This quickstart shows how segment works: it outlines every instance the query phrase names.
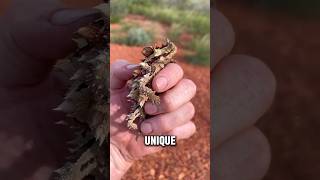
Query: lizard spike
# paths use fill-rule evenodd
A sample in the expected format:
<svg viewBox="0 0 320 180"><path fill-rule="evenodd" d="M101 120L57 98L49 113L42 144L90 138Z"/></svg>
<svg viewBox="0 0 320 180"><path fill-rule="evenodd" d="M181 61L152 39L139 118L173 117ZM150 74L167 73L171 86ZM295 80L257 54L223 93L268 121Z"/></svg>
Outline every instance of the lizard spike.
<svg viewBox="0 0 320 180"><path fill-rule="evenodd" d="M130 92L127 97L132 104L132 108L129 114L126 119L128 128L132 130L138 130L138 122L145 120L145 115L144 108L145 102L150 101L155 104L159 104L161 99L157 96L155 91L152 90L151 83L154 77L167 65L172 62L176 62L172 58L176 52L176 46L168 39L160 41L152 46L148 46L143 48L142 52L145 57L140 64L139 74L134 74L133 78L128 81L130 82L128 85Z"/></svg>

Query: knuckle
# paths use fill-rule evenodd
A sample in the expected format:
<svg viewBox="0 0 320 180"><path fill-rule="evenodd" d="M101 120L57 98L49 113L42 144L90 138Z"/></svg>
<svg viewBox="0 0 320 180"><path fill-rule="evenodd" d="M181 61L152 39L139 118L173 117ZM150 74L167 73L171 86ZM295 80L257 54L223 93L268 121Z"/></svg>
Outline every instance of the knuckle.
<svg viewBox="0 0 320 180"><path fill-rule="evenodd" d="M195 109L194 105L190 102L189 102L183 106L177 118L180 119L184 120L185 121L189 121L194 117L195 113Z"/></svg>
<svg viewBox="0 0 320 180"><path fill-rule="evenodd" d="M169 131L171 128L171 126L168 120L169 119L163 116L160 116L158 120L160 128L160 131L165 132Z"/></svg>
<svg viewBox="0 0 320 180"><path fill-rule="evenodd" d="M112 64L110 68L111 74L116 75L114 74L119 74L120 71L121 73L122 68L128 64L128 61L124 60L118 60Z"/></svg>
<svg viewBox="0 0 320 180"><path fill-rule="evenodd" d="M191 131L190 129L191 134L194 134L195 133L197 129L195 124L193 123L191 123Z"/></svg>
<svg viewBox="0 0 320 180"><path fill-rule="evenodd" d="M168 94L165 96L164 96L163 100L164 104L164 108L165 110L170 112L171 111L175 110L176 106L175 100L174 100L173 96L172 96Z"/></svg>
<svg viewBox="0 0 320 180"><path fill-rule="evenodd" d="M111 65L111 69L112 68L118 69L127 64L128 64L128 61L121 59L117 60Z"/></svg>
<svg viewBox="0 0 320 180"><path fill-rule="evenodd" d="M183 75L184 73L184 72L180 65L176 64L172 64L176 67L175 68L178 75Z"/></svg>
<svg viewBox="0 0 320 180"><path fill-rule="evenodd" d="M265 174L270 164L271 154L270 149L270 145L267 139L263 133L257 128L254 128L249 132L252 139L251 141L252 145L256 148L253 148L253 152L250 153L253 154L260 159L259 161L255 161L253 162L257 168L259 170Z"/></svg>
<svg viewBox="0 0 320 180"><path fill-rule="evenodd" d="M188 112L190 116L190 118L193 118L195 114L195 109L194 105L190 102L188 104Z"/></svg>
<svg viewBox="0 0 320 180"><path fill-rule="evenodd" d="M193 94L196 92L197 88L196 84L191 80L189 79L183 79L184 89L187 89Z"/></svg>

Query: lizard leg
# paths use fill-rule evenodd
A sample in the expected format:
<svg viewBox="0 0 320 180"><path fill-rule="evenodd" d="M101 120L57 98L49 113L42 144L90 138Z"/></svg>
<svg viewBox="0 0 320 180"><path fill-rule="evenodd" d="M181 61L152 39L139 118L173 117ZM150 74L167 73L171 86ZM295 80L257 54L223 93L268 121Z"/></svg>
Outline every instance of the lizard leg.
<svg viewBox="0 0 320 180"><path fill-rule="evenodd" d="M140 90L142 91L144 95L148 97L149 98L145 100L149 100L154 104L159 104L160 102L160 97L155 94L156 92L151 89L152 88L146 87L144 87Z"/></svg>
<svg viewBox="0 0 320 180"><path fill-rule="evenodd" d="M131 129L136 129L138 128L136 122L135 124L135 120L139 117L140 113L140 108L137 108L134 112L129 114L127 117L127 126Z"/></svg>

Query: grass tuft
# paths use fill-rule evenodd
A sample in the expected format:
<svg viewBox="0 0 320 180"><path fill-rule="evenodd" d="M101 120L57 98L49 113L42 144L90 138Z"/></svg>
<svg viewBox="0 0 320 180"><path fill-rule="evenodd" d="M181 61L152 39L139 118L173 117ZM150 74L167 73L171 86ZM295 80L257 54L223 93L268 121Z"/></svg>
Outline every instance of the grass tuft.
<svg viewBox="0 0 320 180"><path fill-rule="evenodd" d="M130 6L129 11L130 13L143 15L151 19L159 21L170 25L174 23L180 24L183 26L187 27L186 30L190 33L195 33L200 35L204 35L210 31L210 19L209 15L204 15L200 14L195 11L186 11L177 9L173 7L171 8L159 8L155 6L147 7L135 4Z"/></svg>
<svg viewBox="0 0 320 180"><path fill-rule="evenodd" d="M172 41L178 41L182 33L185 32L185 28L182 25L175 23L171 25L168 36Z"/></svg>
<svg viewBox="0 0 320 180"><path fill-rule="evenodd" d="M145 31L143 28L135 27L130 27L130 29L127 25L127 27L124 27L124 29L129 28L127 32L128 32L127 35L123 36L119 36L112 38L111 39L112 42L121 44L125 44L130 46L134 46L137 45L137 46L141 45L145 45L151 43L154 39L153 34L150 32Z"/></svg>
<svg viewBox="0 0 320 180"><path fill-rule="evenodd" d="M187 59L189 62L201 65L210 65L210 34L207 34L200 38L196 38L189 44L188 48L193 51L194 51L194 54L190 55L187 56Z"/></svg>

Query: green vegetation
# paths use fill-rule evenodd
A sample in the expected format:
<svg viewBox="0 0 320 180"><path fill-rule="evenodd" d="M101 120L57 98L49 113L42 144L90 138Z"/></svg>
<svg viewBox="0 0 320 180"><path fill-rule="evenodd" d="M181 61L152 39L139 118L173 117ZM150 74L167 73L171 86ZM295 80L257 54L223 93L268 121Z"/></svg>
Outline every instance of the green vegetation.
<svg viewBox="0 0 320 180"><path fill-rule="evenodd" d="M206 15L210 10L210 0L156 0L158 1L152 0L128 0L128 4L132 4L141 5L145 7L148 6L146 7L156 6L160 8L170 8L174 7L176 9L190 11L190 10L195 11L199 12L197 13L202 13Z"/></svg>
<svg viewBox="0 0 320 180"><path fill-rule="evenodd" d="M118 32L120 33L125 31L128 34L121 36L111 36L111 42L122 44L124 44L132 46L137 45L143 45L151 43L154 40L153 35L151 32L148 32L146 31L142 28L132 26L128 25L130 26L125 26L119 31Z"/></svg>
<svg viewBox="0 0 320 180"><path fill-rule="evenodd" d="M178 45L191 52L187 57L190 62L203 65L208 65L210 61L210 0L161 0L157 1L151 0L116 0L111 2L111 22L119 22L122 28L116 32L112 31L111 41L113 42L130 45L144 45L152 42L154 37L153 33L138 26L133 24L122 24L121 19L128 14L133 14L142 15L150 19L170 26L167 36ZM188 34L188 40L181 38L183 34Z"/></svg>
<svg viewBox="0 0 320 180"><path fill-rule="evenodd" d="M128 5L126 0L115 0L117 1L112 1L110 7L111 11L110 18L110 22L112 23L116 23L120 22L123 17L125 17L128 13L128 9L127 7Z"/></svg>
<svg viewBox="0 0 320 180"><path fill-rule="evenodd" d="M152 42L153 41L152 34L145 31L144 29L140 28L132 28L130 29L129 29L127 38L126 39L126 44L131 45L144 45Z"/></svg>
<svg viewBox="0 0 320 180"><path fill-rule="evenodd" d="M210 65L210 34L206 34L201 38L194 39L188 46L188 48L194 51L194 53L193 55L189 55L187 56L187 60L192 63L194 63L202 65Z"/></svg>
<svg viewBox="0 0 320 180"><path fill-rule="evenodd" d="M183 32L185 32L184 26L183 28L180 24L178 24L175 23L171 25L168 36L172 41L178 41Z"/></svg>
<svg viewBox="0 0 320 180"><path fill-rule="evenodd" d="M174 23L179 24L188 28L186 29L189 33L193 33L203 35L210 31L210 18L208 13L208 15L204 15L200 14L195 11L190 11L180 10L173 7L171 8L160 8L156 6L147 7L135 4L136 5L131 5L129 11L130 13L143 15L151 19L159 21L165 23L170 24Z"/></svg>

